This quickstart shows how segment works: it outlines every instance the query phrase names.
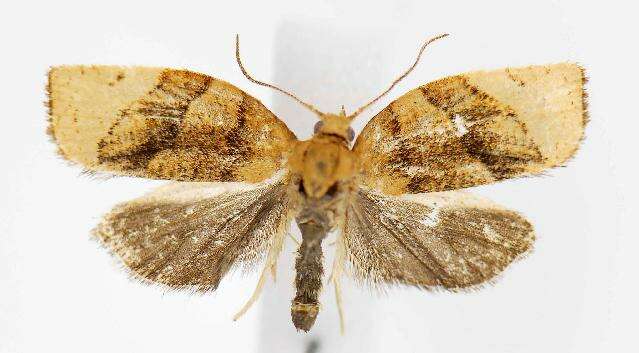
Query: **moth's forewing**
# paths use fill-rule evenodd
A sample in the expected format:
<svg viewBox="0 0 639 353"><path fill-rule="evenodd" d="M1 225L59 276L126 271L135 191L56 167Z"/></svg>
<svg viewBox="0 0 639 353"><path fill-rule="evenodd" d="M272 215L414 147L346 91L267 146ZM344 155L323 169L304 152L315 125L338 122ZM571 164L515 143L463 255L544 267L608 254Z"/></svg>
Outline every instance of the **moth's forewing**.
<svg viewBox="0 0 639 353"><path fill-rule="evenodd" d="M104 66L62 66L52 68L49 74L50 133L58 145L61 156L92 171L100 171L158 179L193 181L234 181L257 182L267 179L282 167L295 139L292 132L258 101L232 85L208 76L188 71L156 68Z"/></svg>
<svg viewBox="0 0 639 353"><path fill-rule="evenodd" d="M476 286L492 279L501 272L513 261L531 249L534 241L533 228L525 219L515 212L507 210L485 199L461 192L454 191L416 195L390 196L360 188L351 198L348 207L341 241L355 277L375 287L399 284L416 286L421 288L457 290Z"/></svg>
<svg viewBox="0 0 639 353"><path fill-rule="evenodd" d="M476 72L440 79L413 90L393 102L370 121L357 139L353 149L358 157L361 173L358 183L393 195L412 193L443 191L490 183L503 179L539 173L545 169L561 165L575 153L582 138L586 119L583 69L575 64L563 64Z"/></svg>
<svg viewBox="0 0 639 353"><path fill-rule="evenodd" d="M224 275L233 267L240 266L252 268L270 250L278 253L295 210L290 197L288 177L280 172L277 177L260 184L174 183L160 188L142 197L115 207L94 230L94 235L111 251L120 258L122 262L136 278L164 285L173 289L188 288L199 291L215 290Z"/></svg>

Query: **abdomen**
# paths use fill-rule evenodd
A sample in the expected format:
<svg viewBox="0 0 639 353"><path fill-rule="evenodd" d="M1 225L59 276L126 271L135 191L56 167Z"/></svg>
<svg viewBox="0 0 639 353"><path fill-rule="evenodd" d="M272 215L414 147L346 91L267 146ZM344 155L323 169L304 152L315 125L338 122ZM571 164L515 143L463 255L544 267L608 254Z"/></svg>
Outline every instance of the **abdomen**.
<svg viewBox="0 0 639 353"><path fill-rule="evenodd" d="M296 272L295 282L296 290L296 295L292 302L291 309L291 316L295 327L299 330L309 331L313 325L319 312L319 303L318 298L322 288L322 279L323 273L321 240L326 236L329 229L325 225L313 219L302 221L298 219L298 225L302 234L302 242L299 248L295 266Z"/></svg>

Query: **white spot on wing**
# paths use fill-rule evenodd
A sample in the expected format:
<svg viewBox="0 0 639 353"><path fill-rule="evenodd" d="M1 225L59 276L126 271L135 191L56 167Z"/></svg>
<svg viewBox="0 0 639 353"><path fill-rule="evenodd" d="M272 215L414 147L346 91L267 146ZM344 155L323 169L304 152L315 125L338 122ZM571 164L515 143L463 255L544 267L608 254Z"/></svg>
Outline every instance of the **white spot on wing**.
<svg viewBox="0 0 639 353"><path fill-rule="evenodd" d="M439 221L439 215L440 207L435 206L432 209L429 213L425 218L419 221L422 224L428 227L434 227L438 225Z"/></svg>
<svg viewBox="0 0 639 353"><path fill-rule="evenodd" d="M462 136L468 132L468 130L466 126L466 124L462 116L461 116L457 114L453 117L453 121L455 125L456 131L456 135L458 136Z"/></svg>
<svg viewBox="0 0 639 353"><path fill-rule="evenodd" d="M497 242L501 240L501 238L497 232L491 227L489 225L485 224L483 228L483 232L487 239L488 239L492 241Z"/></svg>

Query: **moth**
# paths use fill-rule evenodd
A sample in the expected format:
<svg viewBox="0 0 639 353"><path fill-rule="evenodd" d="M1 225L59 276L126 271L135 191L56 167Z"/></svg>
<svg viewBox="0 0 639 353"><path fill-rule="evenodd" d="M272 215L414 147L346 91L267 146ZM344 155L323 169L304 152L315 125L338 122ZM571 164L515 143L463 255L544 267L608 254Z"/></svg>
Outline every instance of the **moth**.
<svg viewBox="0 0 639 353"><path fill-rule="evenodd" d="M404 285L430 290L462 291L490 283L511 263L531 250L535 237L532 225L521 215L485 199L457 190L513 178L531 176L564 164L578 150L587 120L584 70L574 62L475 72L442 78L409 91L375 115L356 138L350 125L355 117L387 93L414 68L427 46L444 35L425 41L412 65L383 93L349 115L324 113L279 87L254 79L242 65L236 36L236 58L242 71L249 81L281 91L313 111L319 119L310 140L300 140L258 100L225 81L191 71L162 68L106 66L60 66L51 68L48 76L49 132L64 158L93 172L175 181L137 199L116 206L93 231L93 235L124 264L134 278L174 289L208 292L216 289L225 275L235 269L251 270L264 263L255 291L236 317L242 315L257 299L270 272L275 275L276 263L293 220L302 232L296 259L295 295L291 304L291 318L297 330L310 331L320 310L319 296L324 282L322 241L330 234L336 234L335 257L329 281L334 284L342 328L340 281L344 273L373 288Z"/></svg>

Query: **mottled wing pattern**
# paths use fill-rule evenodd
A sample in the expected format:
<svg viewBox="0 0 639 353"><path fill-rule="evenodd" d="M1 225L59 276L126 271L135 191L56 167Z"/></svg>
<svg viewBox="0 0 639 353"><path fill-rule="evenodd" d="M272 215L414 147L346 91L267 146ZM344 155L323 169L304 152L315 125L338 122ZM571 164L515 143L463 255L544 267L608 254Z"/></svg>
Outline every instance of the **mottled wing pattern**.
<svg viewBox="0 0 639 353"><path fill-rule="evenodd" d="M94 66L62 66L52 68L49 73L50 133L58 144L61 155L73 162L79 163L89 170L159 179L169 179L185 181L232 181L257 182L268 178L281 168L295 138L288 128L258 101L229 83L204 75L184 70L138 67Z"/></svg>
<svg viewBox="0 0 639 353"><path fill-rule="evenodd" d="M250 268L263 258L269 249L277 255L281 248L283 239L295 211L288 190L288 178L278 173L274 180L256 184L234 183L172 183L138 199L116 206L94 230L94 235L121 260L136 278L161 284L174 289L189 288L198 291L215 290L223 276L234 266Z"/></svg>
<svg viewBox="0 0 639 353"><path fill-rule="evenodd" d="M399 194L443 191L490 183L504 179L538 173L547 168L561 165L575 153L582 138L586 120L584 84L585 80L583 69L574 64L563 64L476 72L444 78L427 84L409 92L390 104L369 122L357 139L353 149L358 156L360 173L359 183L387 194Z"/></svg>
<svg viewBox="0 0 639 353"><path fill-rule="evenodd" d="M348 206L341 240L345 255L352 268L354 277L375 287L397 284L410 285L428 289L442 288L454 290L477 286L493 278L514 260L531 249L534 239L533 227L517 213L502 208L489 201L466 193L453 191L418 195L390 196L359 188L352 196Z"/></svg>

